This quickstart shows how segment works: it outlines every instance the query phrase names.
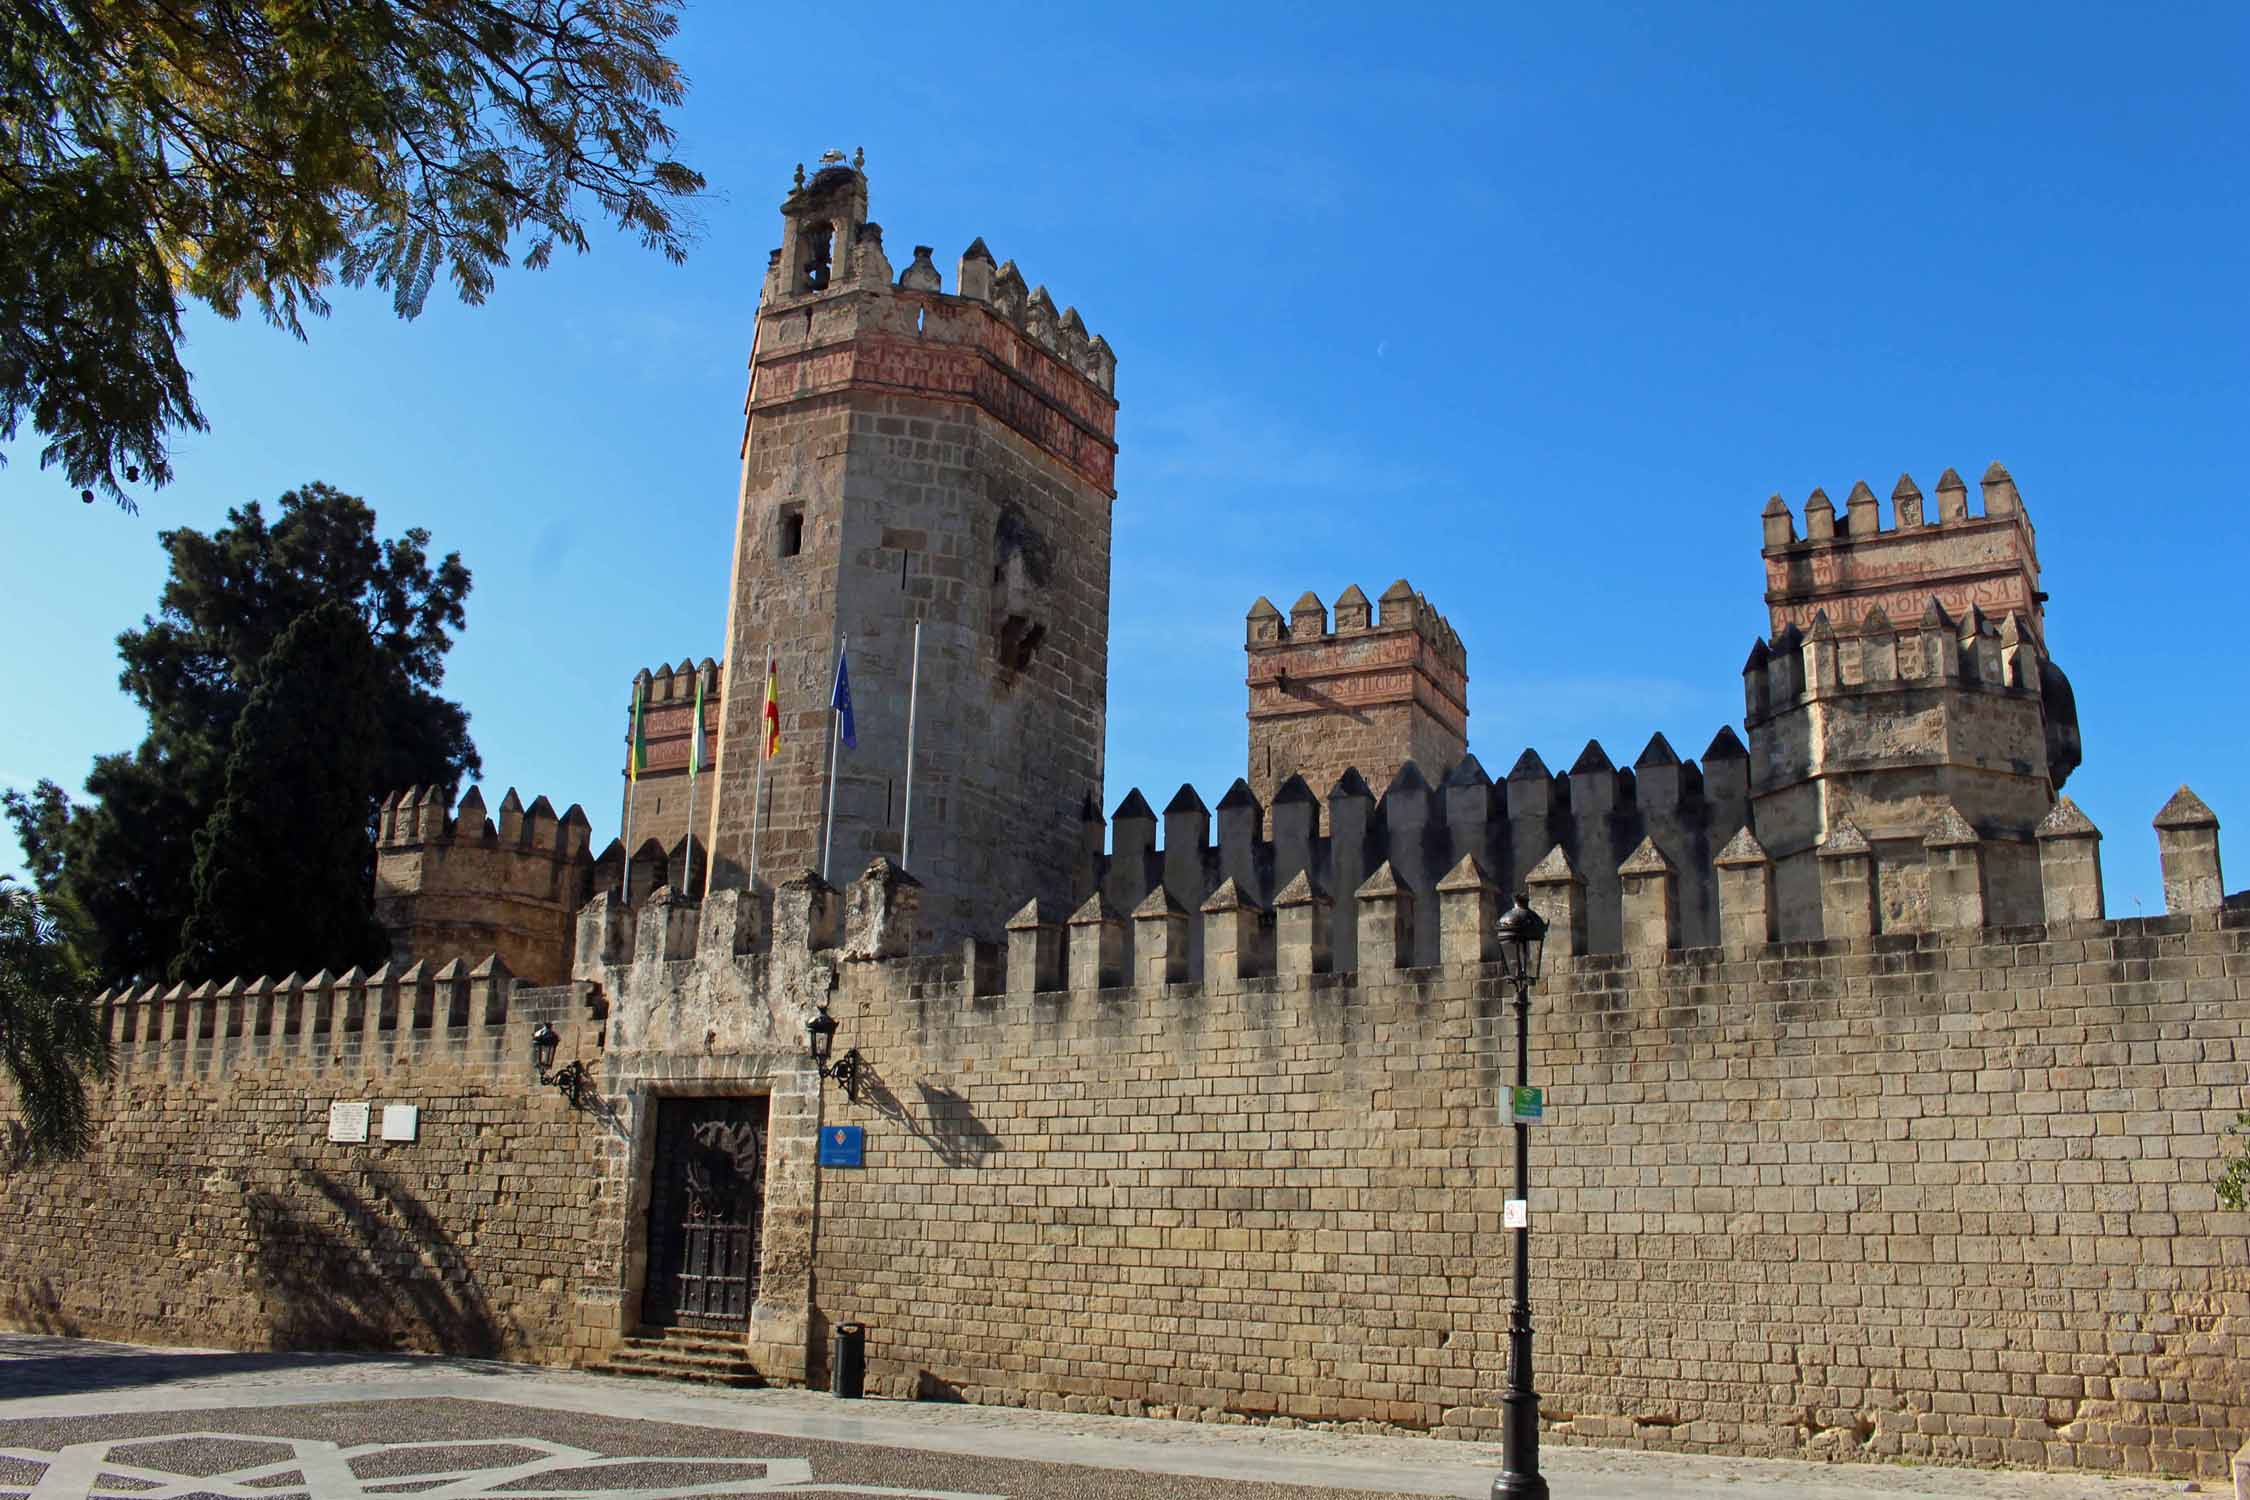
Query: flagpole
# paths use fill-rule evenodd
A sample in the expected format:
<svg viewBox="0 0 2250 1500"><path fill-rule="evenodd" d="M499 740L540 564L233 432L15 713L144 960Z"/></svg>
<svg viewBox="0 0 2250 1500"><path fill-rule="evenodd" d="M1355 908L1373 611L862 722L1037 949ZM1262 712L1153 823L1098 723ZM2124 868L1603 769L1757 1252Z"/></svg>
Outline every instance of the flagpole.
<svg viewBox="0 0 2250 1500"><path fill-rule="evenodd" d="M685 841L686 875L679 888L687 896L686 881L692 880L696 797L703 740L703 715L705 686L700 669L697 674L695 697L691 706L692 717L687 744L688 754L689 797ZM698 899L707 896L710 864L707 850L705 876Z"/></svg>
<svg viewBox="0 0 2250 1500"><path fill-rule="evenodd" d="M632 856L631 837L634 809L637 798L637 776L629 769L629 793L624 825L624 856L621 880L621 901L629 907L630 875Z"/></svg>
<svg viewBox="0 0 2250 1500"><path fill-rule="evenodd" d="M922 626L918 620L914 628L910 685L909 718L907 729L904 810L902 823L901 868L911 871L910 853L913 777L920 646Z"/></svg>
<svg viewBox="0 0 2250 1500"><path fill-rule="evenodd" d="M687 893L685 883L693 877L693 834L696 793L696 778L693 766L693 759L695 754L694 743L691 736L689 751L691 768L689 778L689 798L683 860L686 867L679 887L684 897ZM706 873L708 879L708 865Z"/></svg>
<svg viewBox="0 0 2250 1500"><path fill-rule="evenodd" d="M830 711L831 723L831 756L829 769L821 869L821 877L824 882L828 880L832 842L837 769L841 740L841 719L835 703L835 688L832 682ZM840 671L848 651L848 635L839 638L838 662Z"/></svg>
<svg viewBox="0 0 2250 1500"><path fill-rule="evenodd" d="M762 711L758 723L758 753L753 798L753 818L749 854L748 886L755 894L759 835L762 819L762 795L767 756L768 730Z"/></svg>
<svg viewBox="0 0 2250 1500"><path fill-rule="evenodd" d="M630 903L630 877L633 849L631 835L637 796L638 772L645 764L645 747L643 717L647 690L645 673L636 678L628 744L628 797L624 820L623 852L624 858L621 880L621 902L628 907Z"/></svg>

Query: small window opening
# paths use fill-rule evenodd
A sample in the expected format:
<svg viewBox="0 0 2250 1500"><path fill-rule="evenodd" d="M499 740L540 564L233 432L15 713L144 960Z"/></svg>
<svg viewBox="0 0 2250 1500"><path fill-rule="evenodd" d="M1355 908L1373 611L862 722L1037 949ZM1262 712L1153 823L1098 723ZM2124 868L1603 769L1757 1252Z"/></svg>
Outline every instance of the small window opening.
<svg viewBox="0 0 2250 1500"><path fill-rule="evenodd" d="M926 309L918 309L916 317L916 330L918 335L924 332L926 315Z"/></svg>
<svg viewBox="0 0 2250 1500"><path fill-rule="evenodd" d="M777 556L792 557L800 554L803 546L804 517L801 505L783 508L779 516L777 536Z"/></svg>

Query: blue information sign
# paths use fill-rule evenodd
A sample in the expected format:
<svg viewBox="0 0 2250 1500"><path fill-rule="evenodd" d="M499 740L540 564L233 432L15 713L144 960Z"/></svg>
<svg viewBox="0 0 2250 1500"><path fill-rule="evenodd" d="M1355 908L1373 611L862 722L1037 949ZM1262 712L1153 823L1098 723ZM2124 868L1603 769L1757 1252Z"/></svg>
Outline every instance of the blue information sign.
<svg viewBox="0 0 2250 1500"><path fill-rule="evenodd" d="M818 1160L820 1165L830 1167L862 1168L864 1164L864 1127L856 1125L824 1127L821 1132Z"/></svg>

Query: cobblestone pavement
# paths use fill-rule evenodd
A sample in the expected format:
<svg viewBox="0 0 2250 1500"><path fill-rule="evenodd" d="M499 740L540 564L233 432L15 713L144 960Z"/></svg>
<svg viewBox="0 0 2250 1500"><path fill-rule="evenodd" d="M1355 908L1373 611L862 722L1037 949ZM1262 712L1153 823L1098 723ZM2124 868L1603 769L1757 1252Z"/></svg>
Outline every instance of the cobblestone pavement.
<svg viewBox="0 0 2250 1500"><path fill-rule="evenodd" d="M1140 1496L1201 1500L1325 1500L1487 1495L1500 1458L1496 1446L1254 1425L1226 1426L931 1403L843 1402L807 1391L717 1392L659 1382L608 1379L496 1362L404 1356L257 1354L150 1348L0 1333L0 1496L349 1496L440 1490L451 1497L506 1494L614 1500L783 1493L1090 1500ZM2224 1492L2224 1485L1882 1465L1832 1465L1550 1446L1541 1465L1558 1500L1877 1500L1881 1497L2119 1500Z"/></svg>

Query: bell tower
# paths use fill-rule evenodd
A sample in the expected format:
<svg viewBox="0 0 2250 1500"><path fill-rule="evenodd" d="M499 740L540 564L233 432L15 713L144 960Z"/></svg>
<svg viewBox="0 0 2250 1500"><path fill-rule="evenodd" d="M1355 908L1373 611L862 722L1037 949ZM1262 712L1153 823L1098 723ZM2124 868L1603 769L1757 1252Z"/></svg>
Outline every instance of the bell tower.
<svg viewBox="0 0 2250 1500"><path fill-rule="evenodd" d="M925 245L895 274L870 207L862 159L831 152L786 198L757 316L744 430L715 794L705 833L717 885L748 880L754 815L758 821L755 879L768 886L819 863L828 785L828 708L837 649L848 645L857 745L840 752L829 879L840 884L883 853L923 884L920 939L999 933L1006 916L1036 895L1061 903L1074 893L1083 846L1081 809L1102 797L1115 420L1114 359L1106 342L975 240L962 255L950 294ZM753 810L768 660L779 684L780 746L765 766L763 810ZM915 625L922 627L910 849L904 849L910 673Z"/></svg>

